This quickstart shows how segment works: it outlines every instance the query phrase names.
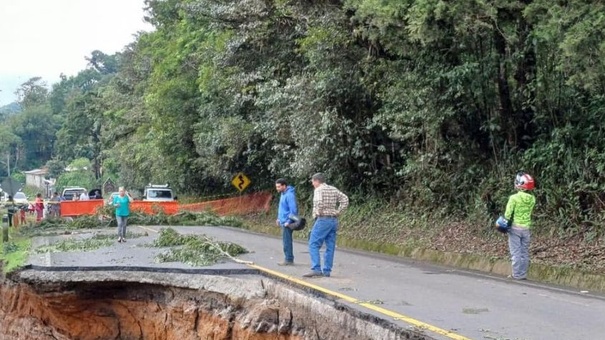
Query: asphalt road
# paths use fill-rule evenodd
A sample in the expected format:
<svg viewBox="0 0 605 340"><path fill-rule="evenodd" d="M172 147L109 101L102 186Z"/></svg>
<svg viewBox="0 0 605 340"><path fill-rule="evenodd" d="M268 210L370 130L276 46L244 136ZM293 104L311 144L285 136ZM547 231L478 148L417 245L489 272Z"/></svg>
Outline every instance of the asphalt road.
<svg viewBox="0 0 605 340"><path fill-rule="evenodd" d="M377 305L383 308L472 339L514 340L605 339L605 296L543 285L528 281L520 282L469 272L415 262L403 259L337 249L332 277L303 279L318 286ZM302 243L294 243L296 265L291 267L281 267L276 264L282 260L281 240L269 236L253 234L229 228L209 227L176 227L182 233L202 233L220 240L238 243L251 251L240 258L302 280L302 274L309 271L309 257L306 245ZM33 254L30 260L37 265L108 265L112 264L187 267L182 264L158 264L153 261L154 255L163 250L140 246L152 241L160 227L141 227L140 231L147 231L150 235L88 253ZM36 240L38 245L54 241L45 237ZM410 324L390 318L392 321L406 327Z"/></svg>
<svg viewBox="0 0 605 340"><path fill-rule="evenodd" d="M597 295L583 294L576 291L546 286L530 282L520 282L393 258L362 253L337 250L334 269L330 278L305 279L319 285L365 301L374 301L382 307L473 339L507 339L556 340L605 339L605 298ZM220 240L235 242L254 252L241 257L266 267L294 276L300 276L309 270L309 258L306 244L295 243L295 261L297 265L293 267L280 267L275 264L282 260L281 240L264 236L246 233L231 229L207 227L199 231ZM178 228L184 232L192 230L185 228Z"/></svg>

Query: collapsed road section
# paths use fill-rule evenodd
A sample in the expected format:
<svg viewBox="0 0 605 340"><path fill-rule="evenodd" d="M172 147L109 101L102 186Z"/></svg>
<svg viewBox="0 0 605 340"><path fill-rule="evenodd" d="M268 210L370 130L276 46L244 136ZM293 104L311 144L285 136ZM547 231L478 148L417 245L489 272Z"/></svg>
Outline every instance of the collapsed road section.
<svg viewBox="0 0 605 340"><path fill-rule="evenodd" d="M359 311L337 302L254 272L233 270L227 275L218 275L141 271L116 271L112 270L92 271L53 271L26 269L4 277L0 290L0 339L38 340L55 339L217 339L257 340L266 339L292 340L305 339L314 340L365 339L395 340L404 339L432 339L417 330L400 328L388 321Z"/></svg>

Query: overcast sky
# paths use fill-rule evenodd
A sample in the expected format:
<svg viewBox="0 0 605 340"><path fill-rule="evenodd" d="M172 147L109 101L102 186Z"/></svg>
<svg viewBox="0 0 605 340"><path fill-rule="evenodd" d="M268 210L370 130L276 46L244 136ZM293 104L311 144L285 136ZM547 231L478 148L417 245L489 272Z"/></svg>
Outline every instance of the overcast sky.
<svg viewBox="0 0 605 340"><path fill-rule="evenodd" d="M134 40L133 35L139 31L149 31L153 28L143 20L144 12L144 0L0 0L0 106L10 103L16 99L14 93L19 85L34 76L41 76L49 85L58 81L60 74L74 75L87 66L86 58L94 49L109 54L121 51L123 47Z"/></svg>

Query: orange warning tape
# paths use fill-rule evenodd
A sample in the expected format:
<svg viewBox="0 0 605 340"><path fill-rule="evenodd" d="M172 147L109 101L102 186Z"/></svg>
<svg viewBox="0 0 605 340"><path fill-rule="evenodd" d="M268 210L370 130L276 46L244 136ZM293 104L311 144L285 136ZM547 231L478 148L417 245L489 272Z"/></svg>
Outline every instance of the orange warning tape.
<svg viewBox="0 0 605 340"><path fill-rule="evenodd" d="M259 212L268 212L270 208L270 203L273 195L269 192L260 192L241 196L217 200L196 203L184 204L175 201L165 202L133 201L131 204L131 210L142 212L148 214L153 214L161 211L167 214L175 214L180 211L187 211L196 212L211 211L219 215L241 215ZM104 199L93 199L85 201L64 201L60 202L60 212L62 217L73 217L83 215L92 215L96 214L98 210L104 206Z"/></svg>

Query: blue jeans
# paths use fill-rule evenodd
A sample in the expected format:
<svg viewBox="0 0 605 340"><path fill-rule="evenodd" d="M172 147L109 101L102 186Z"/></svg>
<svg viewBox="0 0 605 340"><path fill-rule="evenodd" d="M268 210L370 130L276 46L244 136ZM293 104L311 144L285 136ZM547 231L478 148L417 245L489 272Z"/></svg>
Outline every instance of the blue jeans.
<svg viewBox="0 0 605 340"><path fill-rule="evenodd" d="M286 227L282 224L280 224L282 230L283 252L284 250L285 260L287 262L294 262L293 247L293 240L292 233L293 235L293 230L287 227Z"/></svg>
<svg viewBox="0 0 605 340"><path fill-rule="evenodd" d="M529 255L529 249L531 234L530 230L526 228L517 228L513 227L508 231L509 243L509 247L512 263L512 276L516 279L526 279L530 262Z"/></svg>
<svg viewBox="0 0 605 340"><path fill-rule="evenodd" d="M125 216L116 216L117 223L118 227L118 237L120 237L125 238L126 234L127 218L129 217Z"/></svg>
<svg viewBox="0 0 605 340"><path fill-rule="evenodd" d="M330 275L332 269L338 226L338 220L334 217L319 217L315 222L312 229L309 240L309 251L311 259L311 270L315 272L320 272L326 275ZM326 249L324 257L323 271L321 264L319 251L325 241L326 245Z"/></svg>

